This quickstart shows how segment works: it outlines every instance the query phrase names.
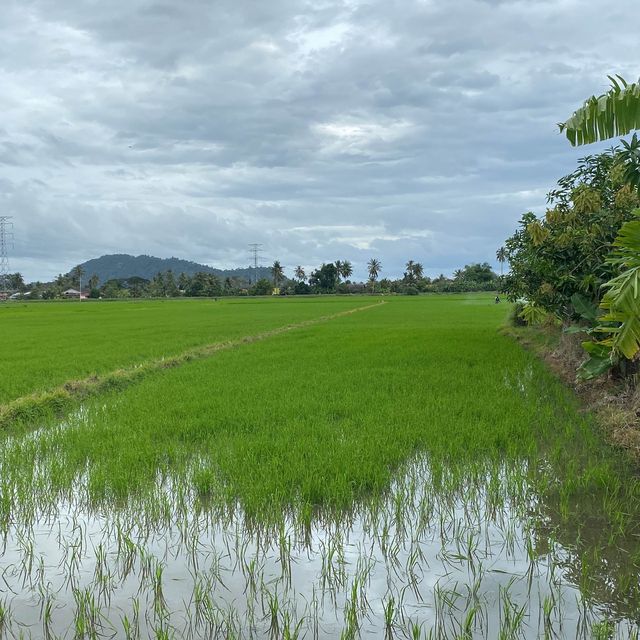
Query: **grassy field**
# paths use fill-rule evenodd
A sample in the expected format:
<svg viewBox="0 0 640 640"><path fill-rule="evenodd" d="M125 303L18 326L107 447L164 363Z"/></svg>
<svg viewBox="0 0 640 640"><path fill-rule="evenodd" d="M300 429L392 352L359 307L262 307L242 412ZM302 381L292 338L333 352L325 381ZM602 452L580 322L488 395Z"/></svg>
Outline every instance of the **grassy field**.
<svg viewBox="0 0 640 640"><path fill-rule="evenodd" d="M174 355L197 346L251 335L280 326L319 317L366 304L366 298L315 297L296 301L277 299L253 299L185 300L115 302L13 303L0 305L0 332L7 337L0 348L0 404L32 392L48 390L69 380L135 364L151 358Z"/></svg>
<svg viewBox="0 0 640 640"><path fill-rule="evenodd" d="M157 371L123 390L93 398L67 419L7 437L0 455L0 522L15 544L5 551L5 579L19 595L7 613L58 634L72 627L81 638L112 625L121 636L186 637L355 637L367 633L389 637L440 638L637 637L640 497L630 461L604 444L590 418L580 413L574 399L533 356L497 332L508 310L484 295L390 298L383 304L232 348L174 368ZM218 335L244 335L249 312L261 329L310 317L371 303L370 300L265 302L215 308L235 318L228 329L217 324ZM55 530L54 550L28 532ZM43 620L48 602L52 617ZM35 306L33 314L51 312Z"/></svg>

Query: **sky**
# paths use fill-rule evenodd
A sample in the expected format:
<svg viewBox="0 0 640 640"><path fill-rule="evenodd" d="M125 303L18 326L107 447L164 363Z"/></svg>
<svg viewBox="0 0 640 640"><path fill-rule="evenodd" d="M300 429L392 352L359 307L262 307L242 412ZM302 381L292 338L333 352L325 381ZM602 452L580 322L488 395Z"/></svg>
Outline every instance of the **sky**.
<svg viewBox="0 0 640 640"><path fill-rule="evenodd" d="M312 269L324 262L349 259L359 280L366 277L366 262L373 256L382 262L381 277L400 277L408 259L423 263L426 275L448 274L471 261L496 263L495 253L526 210L544 213L546 192L584 156L599 147L573 149L557 128L589 95L607 90L607 75L617 73L635 81L640 73L635 0L401 0L239 0L3 0L0 22L0 214L13 216L15 239L9 263L28 280L49 280L82 261L113 252L185 258L223 268L249 265L249 243L263 244L263 265L279 259L289 276L297 264Z"/></svg>

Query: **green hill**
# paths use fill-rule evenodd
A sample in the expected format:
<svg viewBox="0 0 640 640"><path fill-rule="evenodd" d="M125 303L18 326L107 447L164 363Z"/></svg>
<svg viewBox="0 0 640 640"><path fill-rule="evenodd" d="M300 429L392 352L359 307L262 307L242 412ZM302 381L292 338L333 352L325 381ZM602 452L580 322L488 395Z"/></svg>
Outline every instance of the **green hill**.
<svg viewBox="0 0 640 640"><path fill-rule="evenodd" d="M79 265L83 270L87 278L96 275L101 283L114 279L125 279L136 276L150 280L158 273L171 270L177 277L182 273L191 276L198 272L212 273L222 279L229 277L240 280L253 281L255 273L254 268L218 269L191 261L177 258L160 258L146 255L112 254L89 260ZM265 277L270 278L270 269L266 267L259 267L257 271L257 278Z"/></svg>

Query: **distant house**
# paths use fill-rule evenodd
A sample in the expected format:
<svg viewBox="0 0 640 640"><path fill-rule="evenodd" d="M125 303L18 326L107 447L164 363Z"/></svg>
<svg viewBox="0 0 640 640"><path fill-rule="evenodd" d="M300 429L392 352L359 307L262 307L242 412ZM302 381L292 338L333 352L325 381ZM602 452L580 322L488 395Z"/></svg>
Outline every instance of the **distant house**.
<svg viewBox="0 0 640 640"><path fill-rule="evenodd" d="M30 297L32 292L31 291L27 291L25 292L18 292L13 294L9 296L9 300L15 300Z"/></svg>
<svg viewBox="0 0 640 640"><path fill-rule="evenodd" d="M71 288L62 292L62 296L66 298L80 298L81 296L81 292L72 288Z"/></svg>

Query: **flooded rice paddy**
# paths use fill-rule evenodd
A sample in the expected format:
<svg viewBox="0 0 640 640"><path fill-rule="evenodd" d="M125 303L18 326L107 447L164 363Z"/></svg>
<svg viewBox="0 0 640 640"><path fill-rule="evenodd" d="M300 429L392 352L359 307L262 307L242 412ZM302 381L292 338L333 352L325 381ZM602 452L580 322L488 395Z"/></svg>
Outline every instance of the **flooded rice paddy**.
<svg viewBox="0 0 640 640"><path fill-rule="evenodd" d="M248 517L239 506L222 508L198 495L184 478L159 478L154 491L125 505L91 505L83 479L55 502L16 503L6 515L1 554L2 595L0 621L3 637L30 638L361 638L638 638L638 540L630 548L607 544L608 532L597 530L591 542L578 535L540 492L557 469L529 469L526 462L450 469L421 456L402 468L386 494L341 512L291 511L263 524Z"/></svg>
<svg viewBox="0 0 640 640"><path fill-rule="evenodd" d="M640 637L640 496L636 468L625 455L608 447L590 418L580 412L573 397L533 357L495 331L503 313L486 297L421 298L417 300L395 300L372 309L293 330L148 375L135 383L88 399L71 416L16 425L3 434L0 449L0 638L326 638L532 639L537 638L624 639Z"/></svg>

